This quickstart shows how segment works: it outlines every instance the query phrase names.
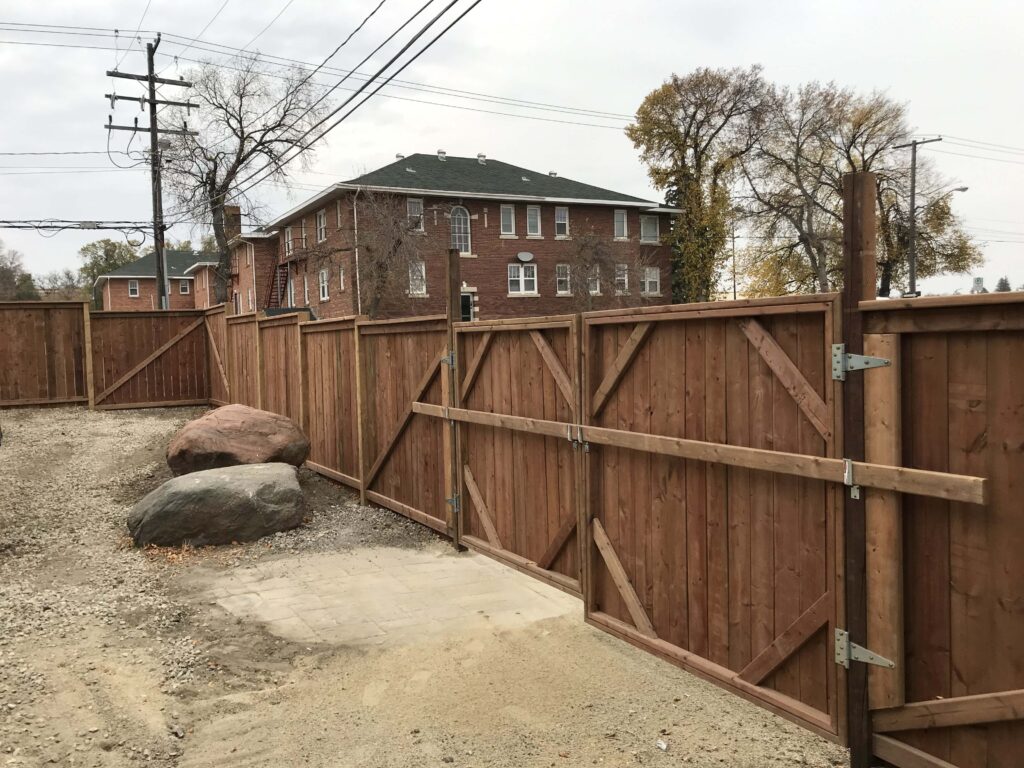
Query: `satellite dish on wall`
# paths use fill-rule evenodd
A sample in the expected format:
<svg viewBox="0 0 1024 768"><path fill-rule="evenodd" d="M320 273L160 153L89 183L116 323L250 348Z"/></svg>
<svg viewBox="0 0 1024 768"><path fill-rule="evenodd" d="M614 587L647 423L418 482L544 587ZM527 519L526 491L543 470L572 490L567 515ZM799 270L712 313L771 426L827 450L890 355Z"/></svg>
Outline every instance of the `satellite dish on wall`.
<svg viewBox="0 0 1024 768"><path fill-rule="evenodd" d="M517 259L522 262L530 262L534 259L534 255L530 252L519 252L517 255Z"/></svg>

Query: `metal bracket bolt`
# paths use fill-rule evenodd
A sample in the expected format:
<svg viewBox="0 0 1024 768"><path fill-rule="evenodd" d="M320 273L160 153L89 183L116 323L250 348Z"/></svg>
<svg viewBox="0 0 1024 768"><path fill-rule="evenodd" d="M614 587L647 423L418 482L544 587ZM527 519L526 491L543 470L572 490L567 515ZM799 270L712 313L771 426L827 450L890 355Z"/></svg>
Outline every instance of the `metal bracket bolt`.
<svg viewBox="0 0 1024 768"><path fill-rule="evenodd" d="M851 661L869 664L886 668L892 669L896 666L894 662L871 651L849 640L849 633L845 630L837 628L835 632L835 662L848 670Z"/></svg>
<svg viewBox="0 0 1024 768"><path fill-rule="evenodd" d="M832 344L831 367L833 380L845 381L847 372L879 367L886 367L891 365L890 359L846 353L846 344Z"/></svg>

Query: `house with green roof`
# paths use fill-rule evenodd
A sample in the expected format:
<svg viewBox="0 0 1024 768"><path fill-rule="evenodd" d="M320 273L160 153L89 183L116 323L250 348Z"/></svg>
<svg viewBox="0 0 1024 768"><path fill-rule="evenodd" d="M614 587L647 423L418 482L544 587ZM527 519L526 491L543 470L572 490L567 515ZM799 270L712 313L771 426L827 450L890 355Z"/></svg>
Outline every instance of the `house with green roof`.
<svg viewBox="0 0 1024 768"><path fill-rule="evenodd" d="M395 162L348 181L335 183L268 223L263 231L275 231L277 255L256 308L308 307L320 318L369 313L378 316L412 316L444 312L445 265L449 249L459 250L463 319L470 320L567 313L585 309L667 302L669 281L669 248L662 244L676 210L644 198L477 155L457 158L439 150L436 154L397 155Z"/></svg>
<svg viewBox="0 0 1024 768"><path fill-rule="evenodd" d="M155 252L150 252L137 260L99 276L94 284L102 299L102 309L122 311L145 311L158 309ZM165 250L166 276L170 309L189 309L210 306L212 268L217 266L217 255L212 253L176 250Z"/></svg>

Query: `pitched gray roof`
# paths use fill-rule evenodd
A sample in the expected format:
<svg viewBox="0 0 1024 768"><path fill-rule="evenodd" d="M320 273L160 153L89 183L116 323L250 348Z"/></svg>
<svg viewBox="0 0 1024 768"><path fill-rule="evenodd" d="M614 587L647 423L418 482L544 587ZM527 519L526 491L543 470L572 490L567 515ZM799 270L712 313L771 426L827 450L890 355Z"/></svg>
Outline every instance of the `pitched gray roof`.
<svg viewBox="0 0 1024 768"><path fill-rule="evenodd" d="M217 261L217 255L213 253L175 250L165 250L165 259L168 279L184 278L191 277L185 273L188 268L201 261ZM155 254L151 252L130 263L122 266L100 276L100 278L119 277L156 277L156 267Z"/></svg>
<svg viewBox="0 0 1024 768"><path fill-rule="evenodd" d="M414 154L347 182L346 185L449 194L453 193L468 196L476 195L541 198L545 199L611 202L657 206L654 202L558 176L553 177L546 173L534 171L491 159L482 164L478 159L448 156L443 162L436 155Z"/></svg>

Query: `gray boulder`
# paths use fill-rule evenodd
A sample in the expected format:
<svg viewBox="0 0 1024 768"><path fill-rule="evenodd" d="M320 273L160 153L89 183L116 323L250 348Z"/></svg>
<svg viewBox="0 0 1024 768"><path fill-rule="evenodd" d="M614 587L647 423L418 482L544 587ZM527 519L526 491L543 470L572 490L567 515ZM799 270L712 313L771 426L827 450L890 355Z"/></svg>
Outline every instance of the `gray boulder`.
<svg viewBox="0 0 1024 768"><path fill-rule="evenodd" d="M239 404L233 404L218 408L186 424L174 437L168 447L167 462L175 475L234 465L279 462L300 466L308 456L310 448L309 440L297 424L285 416Z"/></svg>
<svg viewBox="0 0 1024 768"><path fill-rule="evenodd" d="M139 501L129 515L127 524L135 545L175 546L186 542L196 546L247 541L300 525L306 511L295 467L281 462L227 467L195 472L171 479Z"/></svg>

